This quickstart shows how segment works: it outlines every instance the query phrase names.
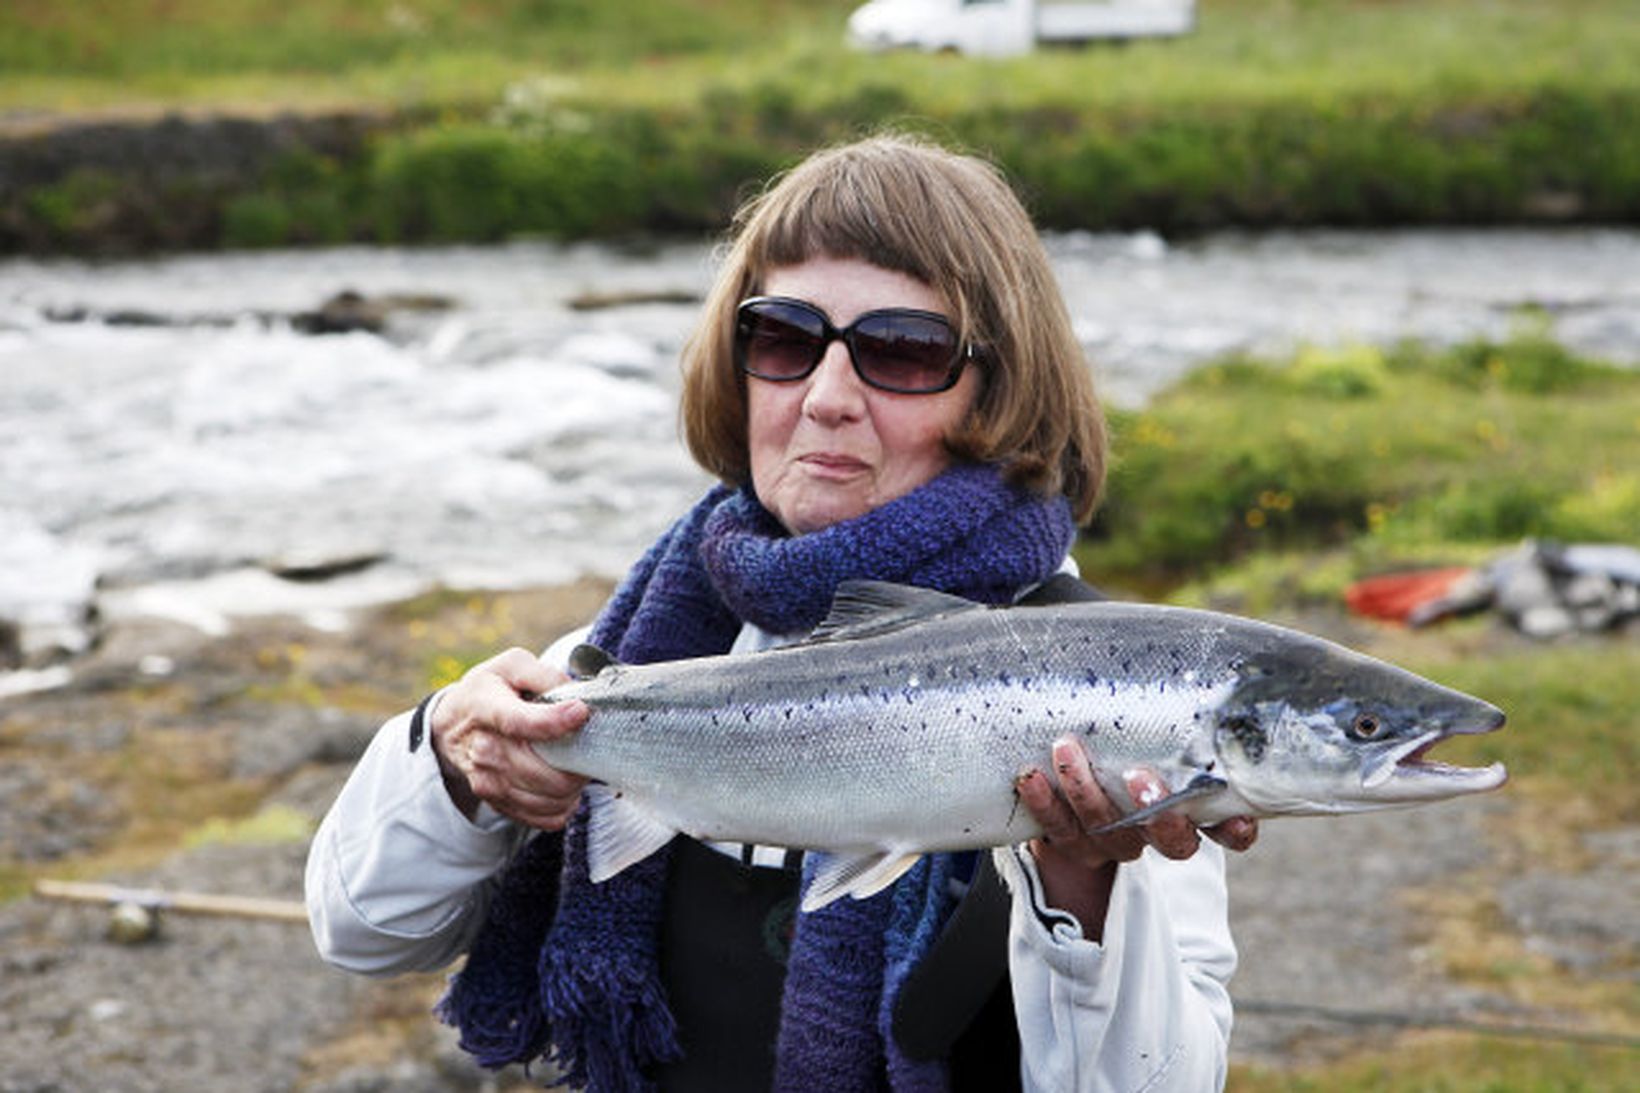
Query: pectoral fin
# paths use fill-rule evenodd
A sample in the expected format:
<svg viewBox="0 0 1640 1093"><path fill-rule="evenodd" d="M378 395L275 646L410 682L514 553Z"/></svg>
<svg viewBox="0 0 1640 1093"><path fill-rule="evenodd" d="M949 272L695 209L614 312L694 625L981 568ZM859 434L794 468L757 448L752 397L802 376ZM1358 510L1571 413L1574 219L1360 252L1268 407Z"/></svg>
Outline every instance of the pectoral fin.
<svg viewBox="0 0 1640 1093"><path fill-rule="evenodd" d="M868 898L887 888L914 866L921 856L920 852L907 852L895 849L881 850L872 849L856 853L839 853L826 855L804 895L800 909L806 913L818 910L846 894L858 899Z"/></svg>
<svg viewBox="0 0 1640 1093"><path fill-rule="evenodd" d="M679 832L659 820L630 798L601 783L592 783L584 789L589 805L588 834L588 852L589 874L592 882L601 883L651 855L671 841Z"/></svg>
<svg viewBox="0 0 1640 1093"><path fill-rule="evenodd" d="M1166 796L1143 808L1137 810L1114 822L1093 830L1090 834L1099 835L1143 824L1157 816L1189 801L1206 797L1219 793L1228 787L1228 781L1217 776L1203 773L1196 776L1184 789Z"/></svg>

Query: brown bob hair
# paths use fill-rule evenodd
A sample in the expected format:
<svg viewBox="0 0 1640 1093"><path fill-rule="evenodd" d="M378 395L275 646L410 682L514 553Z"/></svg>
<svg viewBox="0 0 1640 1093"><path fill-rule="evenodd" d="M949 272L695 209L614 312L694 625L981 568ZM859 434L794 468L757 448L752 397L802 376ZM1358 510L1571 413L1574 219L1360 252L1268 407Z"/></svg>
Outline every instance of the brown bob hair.
<svg viewBox="0 0 1640 1093"><path fill-rule="evenodd" d="M990 351L981 392L968 419L945 441L954 458L1002 465L1009 480L1047 495L1065 493L1080 523L1092 517L1105 477L1106 433L1092 378L1041 242L1028 215L999 171L988 163L914 137L891 133L820 151L786 173L741 208L733 221L726 257L683 358L682 428L689 450L700 465L726 482L741 485L750 479L745 381L733 364L733 329L737 304L760 291L768 272L819 256L860 260L917 278L941 294L963 338Z"/></svg>

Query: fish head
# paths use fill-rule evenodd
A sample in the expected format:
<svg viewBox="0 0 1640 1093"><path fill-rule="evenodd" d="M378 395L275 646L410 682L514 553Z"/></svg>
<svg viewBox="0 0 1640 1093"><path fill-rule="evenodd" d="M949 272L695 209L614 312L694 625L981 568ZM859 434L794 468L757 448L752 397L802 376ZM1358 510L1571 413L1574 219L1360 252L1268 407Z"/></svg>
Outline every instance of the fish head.
<svg viewBox="0 0 1640 1093"><path fill-rule="evenodd" d="M1507 780L1501 763L1479 768L1453 766L1426 758L1430 749L1451 736L1492 732L1504 725L1505 713L1491 704L1379 660L1324 641L1286 631L1237 667L1241 681L1218 712L1215 740L1223 777L1261 815L1343 813L1417 804L1493 789Z"/></svg>

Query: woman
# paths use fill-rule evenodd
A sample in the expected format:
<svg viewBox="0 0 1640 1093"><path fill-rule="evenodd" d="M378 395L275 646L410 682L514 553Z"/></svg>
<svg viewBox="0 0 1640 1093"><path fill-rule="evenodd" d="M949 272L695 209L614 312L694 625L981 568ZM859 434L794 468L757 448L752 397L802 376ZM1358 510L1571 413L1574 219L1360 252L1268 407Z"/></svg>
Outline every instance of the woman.
<svg viewBox="0 0 1640 1093"><path fill-rule="evenodd" d="M314 936L327 960L370 974L435 967L469 954L440 1009L487 1066L548 1056L572 1082L597 1088L760 1089L992 1088L998 1063L1008 1082L1034 1089L1202 1089L1223 1081L1230 1014L1226 982L1236 960L1226 925L1223 856L1177 815L1116 835L1087 834L1120 814L1099 788L1080 743L1064 739L1016 787L1045 834L994 856L1010 895L1003 895L984 856L930 855L879 897L842 900L791 921L802 855L776 848L704 847L686 838L600 885L587 879L582 779L548 767L529 745L577 731L590 716L584 704L525 701L563 681L566 641L541 657L509 650L384 727L317 833L306 877ZM910 139L880 137L816 154L747 206L684 362L683 425L692 455L722 481L650 548L591 627L591 640L629 663L752 651L799 639L822 618L840 581L862 577L922 585L996 604L1061 595L1076 523L1091 515L1103 477L1104 431L1089 376L1041 245L1011 189L988 164ZM1253 842L1253 821L1233 820L1208 834L1239 849ZM1123 773L1137 803L1165 791L1150 772ZM987 927L987 898L1003 910Z"/></svg>

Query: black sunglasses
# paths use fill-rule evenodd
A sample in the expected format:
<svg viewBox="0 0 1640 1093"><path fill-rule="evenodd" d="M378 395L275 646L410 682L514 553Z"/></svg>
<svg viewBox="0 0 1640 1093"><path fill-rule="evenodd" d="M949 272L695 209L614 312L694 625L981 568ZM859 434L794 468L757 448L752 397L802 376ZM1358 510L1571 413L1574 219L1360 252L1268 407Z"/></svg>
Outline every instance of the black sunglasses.
<svg viewBox="0 0 1640 1093"><path fill-rule="evenodd" d="M957 383L967 362L985 360L983 351L972 345L963 345L951 322L938 313L914 309L894 308L868 311L840 330L823 311L804 301L790 298L761 296L745 299L737 309L734 343L735 366L745 374L775 382L793 382L806 378L815 370L832 341L841 340L847 348L854 370L865 384L884 391L907 394L929 394L948 390Z"/></svg>

